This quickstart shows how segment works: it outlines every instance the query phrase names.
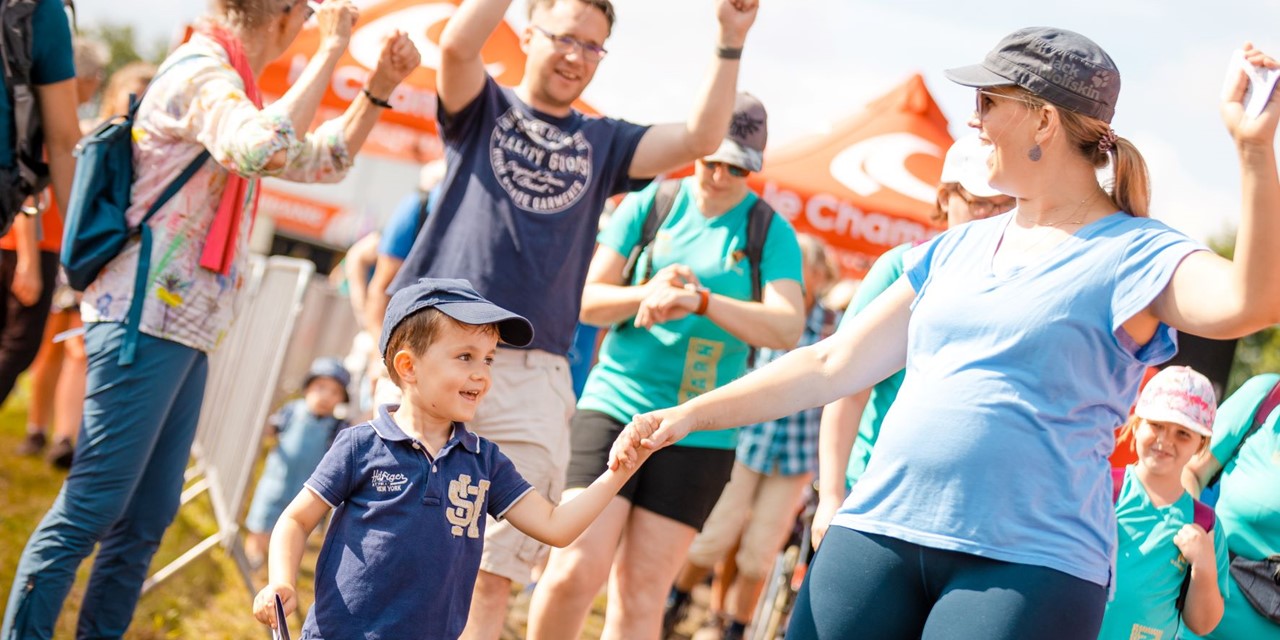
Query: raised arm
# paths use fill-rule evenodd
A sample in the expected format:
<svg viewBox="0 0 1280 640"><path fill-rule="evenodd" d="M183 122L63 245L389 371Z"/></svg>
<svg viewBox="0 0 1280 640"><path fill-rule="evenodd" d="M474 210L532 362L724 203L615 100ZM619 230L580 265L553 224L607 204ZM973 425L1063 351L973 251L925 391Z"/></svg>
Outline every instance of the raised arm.
<svg viewBox="0 0 1280 640"><path fill-rule="evenodd" d="M695 102L693 111L687 122L655 125L646 132L636 149L630 168L629 175L636 178L648 178L673 170L714 152L726 136L732 115L740 63L738 58L723 56L717 52L706 80ZM717 0L717 16L720 28L717 44L720 51L742 50L749 30L755 19L758 6L757 0Z"/></svg>
<svg viewBox="0 0 1280 640"><path fill-rule="evenodd" d="M277 176L283 179L302 182L335 182L343 178L385 108L372 100L388 104L394 90L406 76L420 65L419 52L405 33L396 30L384 43L378 63L370 77L366 89L356 96L342 116L323 124L314 132L303 137L289 164Z"/></svg>
<svg viewBox="0 0 1280 640"><path fill-rule="evenodd" d="M905 366L907 331L914 291L904 277L874 301L849 327L814 345L792 351L781 358L725 386L709 392L679 406L636 416L627 428L637 437L644 438L644 446L655 449L672 444L693 430L721 429L773 420L810 407L818 406L867 387ZM623 447L614 451L610 463L615 465L633 459L634 451L626 450L624 438L619 438Z"/></svg>
<svg viewBox="0 0 1280 640"><path fill-rule="evenodd" d="M358 18L358 11L350 0L332 0L321 4L316 14L321 44L290 88L280 99L277 104L284 109L296 130L304 131L309 128L338 61L347 49L354 23Z"/></svg>
<svg viewBox="0 0 1280 640"><path fill-rule="evenodd" d="M1280 236L1280 185L1274 148L1277 123L1280 119L1280 94L1273 93L1263 113L1253 119L1245 115L1242 101L1248 80L1243 71L1233 70L1226 83L1221 111L1225 123L1236 144L1242 171L1243 208L1236 240L1234 259L1229 261L1207 252L1196 252L1187 257L1176 270L1170 282L1149 309L1154 317L1180 330L1207 337L1224 339L1240 337L1280 322L1280 252L1275 251L1275 238ZM1275 60L1246 44L1246 58L1255 66L1276 69L1280 67Z"/></svg>
<svg viewBox="0 0 1280 640"><path fill-rule="evenodd" d="M447 23L440 39L441 63L436 76L436 89L441 103L446 113L456 113L476 98L484 87L485 71L481 53L484 44L503 19L512 0L465 0Z"/></svg>

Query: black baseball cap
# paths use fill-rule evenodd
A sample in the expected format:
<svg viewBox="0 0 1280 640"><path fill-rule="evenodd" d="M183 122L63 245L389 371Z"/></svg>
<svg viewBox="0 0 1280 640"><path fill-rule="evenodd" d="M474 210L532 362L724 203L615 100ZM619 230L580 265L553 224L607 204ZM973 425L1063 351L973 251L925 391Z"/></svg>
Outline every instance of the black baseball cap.
<svg viewBox="0 0 1280 640"><path fill-rule="evenodd" d="M1029 27L1014 32L1002 39L980 64L946 70L945 76L959 84L976 88L1015 85L1023 88L1057 106L1110 123L1113 118L1121 84L1119 71L1111 57L1093 41L1075 32L1051 27Z"/></svg>
<svg viewBox="0 0 1280 640"><path fill-rule="evenodd" d="M460 322L473 325L497 324L501 341L516 347L524 347L532 342L534 331L530 322L524 317L502 308L484 298L465 279L449 279L423 278L412 284L397 291L388 303L380 344L380 351L385 358L388 341L394 329L410 315L427 308L434 308Z"/></svg>

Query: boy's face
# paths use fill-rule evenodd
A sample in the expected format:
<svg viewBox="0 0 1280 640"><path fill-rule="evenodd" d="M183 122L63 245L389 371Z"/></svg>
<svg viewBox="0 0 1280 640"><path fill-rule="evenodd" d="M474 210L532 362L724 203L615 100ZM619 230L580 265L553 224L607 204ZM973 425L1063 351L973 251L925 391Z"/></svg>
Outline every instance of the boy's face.
<svg viewBox="0 0 1280 640"><path fill-rule="evenodd" d="M343 401L345 396L345 389L338 381L329 377L321 376L312 380L305 390L304 399L308 409L313 415L322 416L332 415L337 405Z"/></svg>
<svg viewBox="0 0 1280 640"><path fill-rule="evenodd" d="M498 344L498 334L488 326L460 326L452 322L443 322L434 340L419 357L406 350L396 355L396 366L406 392L405 399L415 403L415 408L443 421L452 422L466 422L473 418L480 401L488 391L491 383L491 368ZM409 371L403 370L404 356L408 356Z"/></svg>

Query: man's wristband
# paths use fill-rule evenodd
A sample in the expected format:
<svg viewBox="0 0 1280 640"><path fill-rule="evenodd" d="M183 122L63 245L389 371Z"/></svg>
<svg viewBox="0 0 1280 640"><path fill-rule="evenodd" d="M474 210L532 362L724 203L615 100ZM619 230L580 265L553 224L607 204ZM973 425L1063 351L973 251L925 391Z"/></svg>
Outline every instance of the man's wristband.
<svg viewBox="0 0 1280 640"><path fill-rule="evenodd" d="M717 48L717 57L721 59L732 60L740 60L743 51L743 47L727 47L721 46Z"/></svg>
<svg viewBox="0 0 1280 640"><path fill-rule="evenodd" d="M393 109L393 107L388 100L381 99L374 96L366 86L362 91L365 96L370 102L376 106L387 109Z"/></svg>
<svg viewBox="0 0 1280 640"><path fill-rule="evenodd" d="M705 315L708 308L710 297L710 290L704 287L700 287L696 291L700 297L698 306L694 313L697 315Z"/></svg>

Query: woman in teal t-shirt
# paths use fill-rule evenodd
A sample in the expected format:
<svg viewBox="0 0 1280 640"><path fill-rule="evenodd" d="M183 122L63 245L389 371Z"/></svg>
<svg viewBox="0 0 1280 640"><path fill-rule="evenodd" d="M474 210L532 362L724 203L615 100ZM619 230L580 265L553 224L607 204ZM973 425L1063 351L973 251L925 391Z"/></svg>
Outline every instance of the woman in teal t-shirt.
<svg viewBox="0 0 1280 640"><path fill-rule="evenodd" d="M763 149L763 108L754 160L748 152L750 140L736 141L733 132L718 152L698 162L693 177L682 180L653 243L642 253L631 282L623 282L624 267L662 185L655 184L624 199L601 234L584 289L582 320L590 324L613 327L601 346L599 360L590 373L571 426L572 452L564 497L589 485L606 467L610 446L633 415L684 402L744 375L751 345L779 349L793 348L803 329L801 254L794 232L784 218L773 212L760 261L762 301L753 302L751 267L745 253L749 213L758 198L747 186L746 175L760 168L759 151ZM611 572L607 557L618 559L610 592L626 594L609 600L610 627L626 638L659 637L664 601L691 544L728 481L734 460L736 431L699 433L652 457L590 528L569 547L553 550L531 606L530 639L578 637L592 601ZM737 123L751 115L741 95L734 118Z"/></svg>
<svg viewBox="0 0 1280 640"><path fill-rule="evenodd" d="M1145 387L1135 410L1135 432L1136 463L1126 468L1116 501L1118 542L1114 598L1106 605L1099 640L1127 640L1131 638L1174 639L1180 618L1190 627L1205 633L1215 627L1223 615L1223 596L1227 588L1228 558L1224 532L1216 521L1205 531L1206 522L1197 517L1197 511L1208 513L1181 485L1182 470L1193 457L1203 455L1208 447L1216 404L1212 385L1204 376L1185 366L1162 369ZM1180 612L1176 605L1187 572L1191 572L1186 600Z"/></svg>
<svg viewBox="0 0 1280 640"><path fill-rule="evenodd" d="M1192 461L1184 478L1189 490L1197 494L1221 470L1220 493L1215 510L1227 534L1226 545L1232 555L1255 561L1280 554L1280 457L1280 408L1260 417L1261 423L1257 431L1245 438L1263 401L1280 381L1280 374L1270 373L1253 377L1223 403L1215 421L1209 454ZM1228 582L1225 613L1219 625L1204 638L1216 640L1228 640L1240 638L1280 638L1280 627L1254 609L1233 576Z"/></svg>

